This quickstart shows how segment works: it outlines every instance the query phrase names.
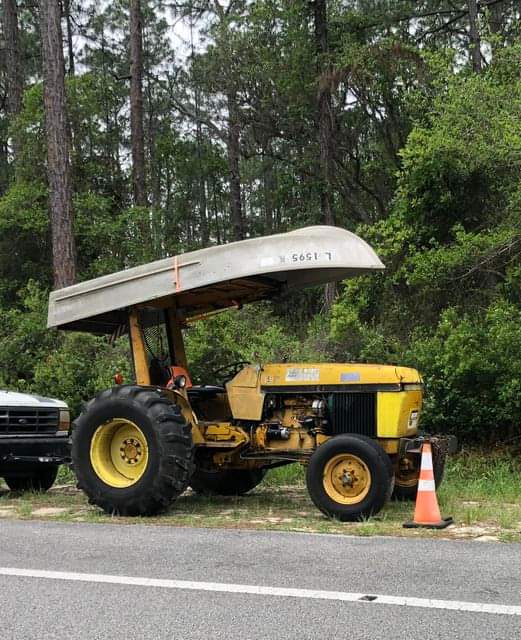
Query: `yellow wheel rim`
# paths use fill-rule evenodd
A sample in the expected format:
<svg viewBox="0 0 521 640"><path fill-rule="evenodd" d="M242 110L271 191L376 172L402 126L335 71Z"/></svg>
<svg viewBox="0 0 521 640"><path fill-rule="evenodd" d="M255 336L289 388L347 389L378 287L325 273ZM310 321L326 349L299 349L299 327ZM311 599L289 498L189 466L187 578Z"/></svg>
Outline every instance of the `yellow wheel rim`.
<svg viewBox="0 0 521 640"><path fill-rule="evenodd" d="M99 426L93 436L90 448L90 458L93 469L100 479L109 486L119 488L125 488L134 484L141 478L147 467L148 461L148 444L145 436L136 424L124 418L114 418Z"/></svg>
<svg viewBox="0 0 521 640"><path fill-rule="evenodd" d="M325 466L323 474L323 480L324 488L328 496L337 503L349 505L361 502L367 495L371 486L371 474L367 465L358 457L352 454L344 453L335 456L329 460Z"/></svg>

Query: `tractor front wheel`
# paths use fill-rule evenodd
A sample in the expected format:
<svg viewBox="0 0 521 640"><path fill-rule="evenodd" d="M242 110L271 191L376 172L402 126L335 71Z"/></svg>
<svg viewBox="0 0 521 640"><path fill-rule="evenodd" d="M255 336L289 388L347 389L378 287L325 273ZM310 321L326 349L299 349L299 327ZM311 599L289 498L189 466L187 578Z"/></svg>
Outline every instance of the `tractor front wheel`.
<svg viewBox="0 0 521 640"><path fill-rule="evenodd" d="M183 416L180 407L175 404L159 389L134 386L120 386L105 391L89 402L80 416L74 423L72 435L72 460L79 487L86 493L91 503L97 505L108 513L129 516L152 515L164 510L186 489L193 469L193 445L191 435L191 426Z"/></svg>
<svg viewBox="0 0 521 640"><path fill-rule="evenodd" d="M336 436L319 446L310 459L306 477L309 494L316 507L328 516L343 521L361 520L379 512L390 498L393 487L394 472L389 457L377 443L370 439L359 435L346 434Z"/></svg>

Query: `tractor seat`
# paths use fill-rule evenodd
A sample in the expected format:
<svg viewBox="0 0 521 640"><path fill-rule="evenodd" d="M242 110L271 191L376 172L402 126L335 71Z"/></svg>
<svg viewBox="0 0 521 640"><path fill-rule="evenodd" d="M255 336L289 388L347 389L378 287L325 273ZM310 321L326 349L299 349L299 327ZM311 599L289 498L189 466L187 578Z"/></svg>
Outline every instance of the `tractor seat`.
<svg viewBox="0 0 521 640"><path fill-rule="evenodd" d="M193 399L204 397L213 397L218 394L225 393L225 387L218 385L194 385L187 389L188 396Z"/></svg>

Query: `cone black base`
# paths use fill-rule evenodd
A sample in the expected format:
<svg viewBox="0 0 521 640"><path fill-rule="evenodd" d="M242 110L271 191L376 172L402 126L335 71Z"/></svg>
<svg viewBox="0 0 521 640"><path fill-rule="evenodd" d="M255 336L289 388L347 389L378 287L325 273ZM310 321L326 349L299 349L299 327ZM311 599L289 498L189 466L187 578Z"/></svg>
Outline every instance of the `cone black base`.
<svg viewBox="0 0 521 640"><path fill-rule="evenodd" d="M439 529L443 529L450 525L454 523L453 517L448 517L443 519L437 523L431 523L427 524L417 523L413 521L404 523L403 526L405 528L418 528Z"/></svg>

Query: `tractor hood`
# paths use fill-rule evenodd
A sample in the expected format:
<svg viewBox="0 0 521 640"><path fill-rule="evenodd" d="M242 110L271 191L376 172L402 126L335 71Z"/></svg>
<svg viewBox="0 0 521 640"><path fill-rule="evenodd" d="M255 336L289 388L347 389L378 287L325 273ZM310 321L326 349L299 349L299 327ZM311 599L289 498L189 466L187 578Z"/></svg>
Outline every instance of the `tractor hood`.
<svg viewBox="0 0 521 640"><path fill-rule="evenodd" d="M316 363L310 364L285 363L263 365L260 380L261 387L266 389L275 388L281 391L292 390L296 387L312 387L317 390L341 390L348 386L351 391L361 388L369 387L384 390L395 390L405 385L422 385L421 375L415 369L393 365L361 364L354 363L342 364Z"/></svg>

